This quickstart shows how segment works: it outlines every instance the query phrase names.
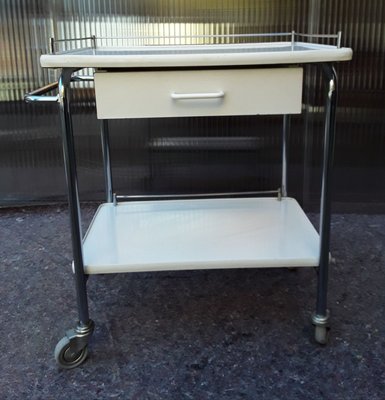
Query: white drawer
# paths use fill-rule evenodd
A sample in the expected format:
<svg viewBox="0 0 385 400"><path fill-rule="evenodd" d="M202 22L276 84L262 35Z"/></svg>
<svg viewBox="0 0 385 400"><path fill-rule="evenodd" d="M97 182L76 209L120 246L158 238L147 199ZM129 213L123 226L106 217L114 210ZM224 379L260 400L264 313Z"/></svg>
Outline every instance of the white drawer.
<svg viewBox="0 0 385 400"><path fill-rule="evenodd" d="M302 88L303 72L302 68L271 68L263 69L179 70L118 72L95 72L95 86L97 113L99 119L166 117L199 116L230 115L277 114L292 114L301 112Z"/></svg>

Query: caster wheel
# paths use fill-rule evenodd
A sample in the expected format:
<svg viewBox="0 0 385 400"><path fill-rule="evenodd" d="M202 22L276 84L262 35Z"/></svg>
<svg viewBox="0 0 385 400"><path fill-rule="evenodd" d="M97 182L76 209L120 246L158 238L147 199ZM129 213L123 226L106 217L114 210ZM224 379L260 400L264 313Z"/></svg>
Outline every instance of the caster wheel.
<svg viewBox="0 0 385 400"><path fill-rule="evenodd" d="M329 337L329 328L325 326L316 326L315 329L315 338L316 342L320 344L325 345L328 343Z"/></svg>
<svg viewBox="0 0 385 400"><path fill-rule="evenodd" d="M61 368L66 369L70 369L75 368L80 365L84 362L88 355L88 345L79 351L74 352L71 348L71 341L65 336L58 342L55 348L54 356L56 361Z"/></svg>

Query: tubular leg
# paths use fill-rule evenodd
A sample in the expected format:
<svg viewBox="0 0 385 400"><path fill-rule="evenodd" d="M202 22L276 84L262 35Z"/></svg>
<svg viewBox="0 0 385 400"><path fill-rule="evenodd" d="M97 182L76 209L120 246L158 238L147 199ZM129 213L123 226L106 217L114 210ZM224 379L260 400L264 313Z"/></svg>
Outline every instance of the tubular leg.
<svg viewBox="0 0 385 400"><path fill-rule="evenodd" d="M282 178L281 189L282 195L283 197L287 197L287 170L288 148L288 141L290 130L290 116L286 114L283 117L282 148Z"/></svg>
<svg viewBox="0 0 385 400"><path fill-rule="evenodd" d="M111 165L110 156L109 135L108 120L103 119L101 122L101 138L102 144L103 162L105 182L106 200L109 203L113 202L113 191L112 178Z"/></svg>
<svg viewBox="0 0 385 400"><path fill-rule="evenodd" d="M326 115L325 120L324 143L323 166L321 198L320 223L320 261L318 273L318 282L316 311L313 317L313 323L318 327L327 326L329 318L329 313L327 309L327 292L328 276L331 214L331 181L334 146L335 120L336 114L337 88L337 76L333 67L329 64L322 64L323 70L327 83Z"/></svg>
<svg viewBox="0 0 385 400"><path fill-rule="evenodd" d="M58 82L59 92L59 99L64 159L68 193L69 208L71 223L71 232L74 264L74 268L77 298L79 318L79 327L89 327L91 323L89 317L86 284L86 277L84 273L82 250L82 237L80 211L79 200L74 142L70 109L70 101L69 97L71 76L73 70L64 68Z"/></svg>

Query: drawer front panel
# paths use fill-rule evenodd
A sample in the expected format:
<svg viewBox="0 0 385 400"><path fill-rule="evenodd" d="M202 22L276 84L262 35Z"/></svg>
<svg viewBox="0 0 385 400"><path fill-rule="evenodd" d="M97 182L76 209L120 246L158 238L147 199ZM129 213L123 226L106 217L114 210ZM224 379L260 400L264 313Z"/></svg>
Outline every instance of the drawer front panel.
<svg viewBox="0 0 385 400"><path fill-rule="evenodd" d="M303 70L299 68L271 68L267 69L248 69L165 71L102 72L95 73L95 86L97 113L98 119L135 118L201 116L229 115L282 114L293 114L301 112Z"/></svg>

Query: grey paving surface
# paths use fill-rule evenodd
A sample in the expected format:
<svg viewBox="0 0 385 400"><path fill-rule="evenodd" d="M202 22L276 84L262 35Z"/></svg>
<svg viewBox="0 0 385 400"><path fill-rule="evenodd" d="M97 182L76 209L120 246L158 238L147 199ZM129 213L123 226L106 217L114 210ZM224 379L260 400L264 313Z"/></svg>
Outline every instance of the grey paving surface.
<svg viewBox="0 0 385 400"><path fill-rule="evenodd" d="M314 303L316 275L312 269L302 269L292 272L284 269L270 270L236 270L108 275L91 277L89 281L90 310L96 325L89 359L81 368L64 372L56 367L52 353L57 341L76 320L74 289L70 268L71 256L67 210L61 206L19 210L0 210L1 307L0 328L0 399L299 399L385 399L385 317L385 215L336 215L333 219L332 251L337 263L332 268L330 286L330 304L333 326L330 344L323 348L312 341L313 330L309 322ZM86 222L90 219L94 206L83 206L83 215Z"/></svg>

